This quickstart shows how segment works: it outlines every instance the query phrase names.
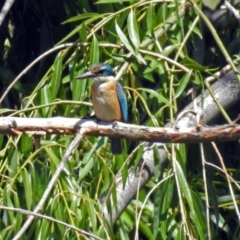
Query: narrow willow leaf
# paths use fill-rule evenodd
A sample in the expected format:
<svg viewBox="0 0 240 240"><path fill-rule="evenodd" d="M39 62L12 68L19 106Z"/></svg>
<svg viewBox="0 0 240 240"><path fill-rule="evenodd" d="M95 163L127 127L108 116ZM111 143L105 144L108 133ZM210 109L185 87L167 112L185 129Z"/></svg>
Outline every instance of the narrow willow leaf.
<svg viewBox="0 0 240 240"><path fill-rule="evenodd" d="M128 166L125 164L121 171L121 174L124 187L125 185L127 180L128 174ZM116 155L116 160L118 167L118 169L122 167L125 161L125 159L123 155L123 154L119 155Z"/></svg>
<svg viewBox="0 0 240 240"><path fill-rule="evenodd" d="M7 187L5 187L3 193L3 197L5 204L9 207L14 207L14 205L12 201L12 194L14 193L9 193L9 190L8 192ZM8 215L10 219L10 220L13 224L15 220L15 213L12 211L8 211Z"/></svg>
<svg viewBox="0 0 240 240"><path fill-rule="evenodd" d="M204 66L198 63L192 59L188 57L185 57L181 62L181 64L185 66L190 69L202 71L208 72L208 73L212 71L216 71L218 69L216 68L211 69L207 66Z"/></svg>
<svg viewBox="0 0 240 240"><path fill-rule="evenodd" d="M153 149L154 151L154 176L157 182L161 174L162 170L161 168L162 166L161 158L157 145L154 145Z"/></svg>
<svg viewBox="0 0 240 240"><path fill-rule="evenodd" d="M3 139L4 139L3 135L0 135L0 149L2 150L3 149L2 144L3 146ZM5 144L4 143L4 145L5 145Z"/></svg>
<svg viewBox="0 0 240 240"><path fill-rule="evenodd" d="M90 220L93 232L96 232L97 230L97 224L96 213L94 204L90 201L86 201L86 207L87 207Z"/></svg>
<svg viewBox="0 0 240 240"><path fill-rule="evenodd" d="M16 110L9 109L5 108L1 108L0 110L0 114L10 113L11 112L15 112Z"/></svg>
<svg viewBox="0 0 240 240"><path fill-rule="evenodd" d="M80 32L79 31L80 37L82 42L87 42L87 29L85 24L83 21L82 26L82 28Z"/></svg>
<svg viewBox="0 0 240 240"><path fill-rule="evenodd" d="M63 22L63 24L77 21L84 19L93 18L93 16L95 20L98 18L102 18L102 14L94 13L83 13L77 16L75 16L71 18L66 21Z"/></svg>
<svg viewBox="0 0 240 240"><path fill-rule="evenodd" d="M25 193L24 197L26 202L27 209L31 209L32 207L32 189L31 178L27 170L24 168L22 172L23 185L24 187Z"/></svg>
<svg viewBox="0 0 240 240"><path fill-rule="evenodd" d="M76 80L76 79L71 82L72 96L73 100L77 101L82 100L83 100L84 96L85 98L87 93L86 90L88 85L89 87L89 81L87 80Z"/></svg>
<svg viewBox="0 0 240 240"><path fill-rule="evenodd" d="M171 45L164 48L161 54L164 56L168 56L174 51L179 48L180 44L173 44L175 45Z"/></svg>
<svg viewBox="0 0 240 240"><path fill-rule="evenodd" d="M52 101L54 101L57 95L58 90L61 83L61 74L63 70L62 67L62 56L61 51L57 56L53 65L53 72L51 80L50 89L51 93Z"/></svg>
<svg viewBox="0 0 240 240"><path fill-rule="evenodd" d="M81 170L79 172L79 180L83 179L91 170L93 168L94 164L95 160L94 162L95 158L94 157L90 157L89 160L84 167L81 167Z"/></svg>
<svg viewBox="0 0 240 240"><path fill-rule="evenodd" d="M200 84L204 87L204 83L203 85L204 80L202 75L201 75L199 71L194 71L194 76L193 83L197 85L201 85Z"/></svg>
<svg viewBox="0 0 240 240"><path fill-rule="evenodd" d="M180 165L176 160L175 162L176 168L176 172L179 182L182 193L183 191L184 196L187 201L189 208L190 206L191 216L193 221L197 228L200 239L204 240L205 238L205 229L203 229L201 223L200 223L197 215L196 212L191 193L191 190L188 184L183 171Z"/></svg>
<svg viewBox="0 0 240 240"><path fill-rule="evenodd" d="M98 63L99 61L99 46L98 41L95 35L94 34L91 47L90 52L90 65L95 64L93 63Z"/></svg>
<svg viewBox="0 0 240 240"><path fill-rule="evenodd" d="M128 18L127 25L129 36L129 37L131 41L132 42L136 52L138 52L138 49L140 44L140 40L138 24L135 13L131 8Z"/></svg>
<svg viewBox="0 0 240 240"><path fill-rule="evenodd" d="M169 222L169 226L171 226L167 233L167 234L164 238L164 235L162 238L167 240L171 240L176 238L176 233L178 232L179 224L180 223L176 223L175 221L173 221L174 223L171 224L171 222ZM174 216L173 213L172 216Z"/></svg>
<svg viewBox="0 0 240 240"><path fill-rule="evenodd" d="M41 224L39 228L39 235L35 237L37 238L35 239L48 239L49 231L51 224L49 220L43 219Z"/></svg>
<svg viewBox="0 0 240 240"><path fill-rule="evenodd" d="M176 91L175 98L175 99L179 97L183 92L186 88L191 78L192 72L191 70L190 72L189 72L185 74L184 75L181 79Z"/></svg>
<svg viewBox="0 0 240 240"><path fill-rule="evenodd" d="M134 164L134 169L137 169L139 166L140 161L142 160L142 156L144 148L145 145L142 144L138 146L137 155L134 156L131 161L135 161L132 163L130 161L129 165L132 166L130 165Z"/></svg>
<svg viewBox="0 0 240 240"><path fill-rule="evenodd" d="M55 154L51 148L44 148L48 155L50 159L50 163L52 163L56 166L54 167L57 167L59 163L59 159L58 158ZM52 167L52 164L51 165Z"/></svg>
<svg viewBox="0 0 240 240"><path fill-rule="evenodd" d="M52 102L52 98L51 93L49 90L49 89L48 85L46 85L41 89L40 93L41 91L41 103L40 103L41 105L50 103ZM41 109L43 116L44 117L48 117L50 112L50 107L45 107Z"/></svg>
<svg viewBox="0 0 240 240"><path fill-rule="evenodd" d="M133 48L125 35L121 29L118 25L116 21L115 24L116 31L118 35L122 42L125 46L131 53L135 55L135 52Z"/></svg>
<svg viewBox="0 0 240 240"><path fill-rule="evenodd" d="M32 137L31 137L28 135L23 135L21 138L21 152L25 154L29 154L30 149L31 150L33 142Z"/></svg>
<svg viewBox="0 0 240 240"><path fill-rule="evenodd" d="M139 230L145 235L147 239L152 240L154 240L155 239L152 233L151 226L147 224L146 224L142 221L140 221L139 226Z"/></svg>
<svg viewBox="0 0 240 240"><path fill-rule="evenodd" d="M171 105L170 102L159 93L158 93L153 90L144 88L140 88L137 90L140 90L150 93L152 96L157 98L160 104L161 102L166 104L170 107L173 107L172 103Z"/></svg>
<svg viewBox="0 0 240 240"><path fill-rule="evenodd" d="M176 172L179 180L179 183L183 193L184 193L184 197L187 199L189 206L190 204L190 209L194 209L193 206L192 199L189 186L185 177L184 172L181 167L179 163L177 162L179 161L175 161L176 168ZM194 212L195 214L195 211Z"/></svg>
<svg viewBox="0 0 240 240"><path fill-rule="evenodd" d="M64 204L63 206L60 196L62 195L59 195L55 197L52 206L51 204L53 214L55 215L57 219L61 220L66 219L66 217L67 213L63 210L64 208ZM60 232L59 234L62 236L63 236L65 229L65 227L61 225L61 227L59 224L58 228Z"/></svg>
<svg viewBox="0 0 240 240"><path fill-rule="evenodd" d="M154 4L150 3L147 10L147 14L146 18L147 22L147 26L148 30L151 34L153 36L154 29L155 23L154 24L155 20L154 16L155 16L153 5Z"/></svg>
<svg viewBox="0 0 240 240"><path fill-rule="evenodd" d="M24 218L23 214L16 214L14 229L15 232L18 232L21 227L22 223L22 222ZM18 194L15 193L13 196L14 203L14 207L17 208L21 208L21 203L20 203Z"/></svg>
<svg viewBox="0 0 240 240"><path fill-rule="evenodd" d="M206 232L207 229L206 224L206 213L205 206L203 204L204 202L202 200L200 195L196 193L192 190L191 191L191 195L193 200L194 208L196 212L197 220L199 223L200 228L201 226L202 231Z"/></svg>
<svg viewBox="0 0 240 240"><path fill-rule="evenodd" d="M177 211L173 212L170 216L167 214L170 208L170 206L172 202L173 195L175 184L173 180L173 178L171 178L163 183L162 190L162 197L160 202L159 203L161 212L160 215L160 230L164 240L169 234L169 226L172 226L175 222L175 218L178 213Z"/></svg>

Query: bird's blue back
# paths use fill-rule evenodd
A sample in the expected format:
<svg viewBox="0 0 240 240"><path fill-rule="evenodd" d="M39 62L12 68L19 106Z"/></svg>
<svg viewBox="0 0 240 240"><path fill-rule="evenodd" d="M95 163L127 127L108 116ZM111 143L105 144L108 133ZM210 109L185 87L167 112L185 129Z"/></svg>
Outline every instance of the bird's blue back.
<svg viewBox="0 0 240 240"><path fill-rule="evenodd" d="M126 96L120 83L117 81L116 83L117 95L119 103L121 110L123 121L126 122L128 121L128 114L127 101Z"/></svg>

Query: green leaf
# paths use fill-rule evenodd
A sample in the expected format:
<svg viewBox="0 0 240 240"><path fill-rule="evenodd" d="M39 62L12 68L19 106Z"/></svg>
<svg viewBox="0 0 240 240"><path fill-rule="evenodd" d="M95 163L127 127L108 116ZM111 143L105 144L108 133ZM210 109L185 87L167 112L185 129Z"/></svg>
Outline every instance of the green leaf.
<svg viewBox="0 0 240 240"><path fill-rule="evenodd" d="M172 103L171 105L169 101L160 94L154 91L154 90L144 88L140 88L137 90L140 90L150 93L150 94L152 97L156 97L158 99L159 103L164 103L168 105L169 107L173 107Z"/></svg>
<svg viewBox="0 0 240 240"><path fill-rule="evenodd" d="M47 153L48 154L51 165L52 167L52 163L55 167L57 167L59 163L59 159L56 155L52 149L53 148L44 148ZM56 169L52 169L53 171Z"/></svg>
<svg viewBox="0 0 240 240"><path fill-rule="evenodd" d="M146 21L147 19L147 26L148 30L151 34L152 37L154 33L155 19L155 14L152 2L151 2L148 7L147 12Z"/></svg>
<svg viewBox="0 0 240 240"><path fill-rule="evenodd" d="M87 29L85 24L83 21L81 31L79 32L81 41L83 42L87 42Z"/></svg>
<svg viewBox="0 0 240 240"><path fill-rule="evenodd" d="M96 13L83 13L77 16L75 16L63 22L63 24L69 23L72 22L79 21L85 19L94 18L94 20L98 20L97 19L102 17L102 14Z"/></svg>
<svg viewBox="0 0 240 240"><path fill-rule="evenodd" d="M33 192L32 190L31 177L26 169L24 167L22 174L23 184L25 192L25 197L26 201L27 209L31 209L32 207L32 192Z"/></svg>
<svg viewBox="0 0 240 240"><path fill-rule="evenodd" d="M54 101L57 95L58 90L61 83L62 64L62 56L61 51L57 56L53 65L53 72L51 80L50 89L52 101Z"/></svg>
<svg viewBox="0 0 240 240"><path fill-rule="evenodd" d="M0 110L0 114L11 113L12 112L16 112L16 110L4 108L1 108Z"/></svg>
<svg viewBox="0 0 240 240"><path fill-rule="evenodd" d="M98 41L95 35L94 34L91 47L90 52L90 65L95 64L93 63L98 63L99 61L99 46Z"/></svg>
<svg viewBox="0 0 240 240"><path fill-rule="evenodd" d="M138 52L138 49L140 44L140 40L138 24L135 14L135 13L131 8L128 18L127 25L128 29L129 37L131 41L132 42L136 52Z"/></svg>
<svg viewBox="0 0 240 240"><path fill-rule="evenodd" d="M121 29L118 25L116 21L115 24L116 31L120 39L125 46L131 53L135 55L135 52L133 48L125 35Z"/></svg>
<svg viewBox="0 0 240 240"><path fill-rule="evenodd" d="M198 233L200 237L200 239L204 240L205 238L205 230L207 229L203 228L203 227L199 221L193 201L191 193L191 190L188 184L183 171L178 161L175 161L176 171L177 176L179 181L179 184L184 196L187 201L188 205L190 208L191 216L198 230Z"/></svg>
<svg viewBox="0 0 240 240"><path fill-rule="evenodd" d="M24 134L21 138L21 152L25 154L29 154L29 152L31 149L33 145L33 141L32 137L31 137L28 135Z"/></svg>
<svg viewBox="0 0 240 240"><path fill-rule="evenodd" d="M181 62L181 64L190 69L195 70L208 72L217 70L216 69L215 67L215 69L211 69L207 66L205 66L201 65L192 59L188 57L185 57Z"/></svg>
<svg viewBox="0 0 240 240"><path fill-rule="evenodd" d="M90 81L89 81L85 79L84 80L74 79L75 80L71 81L72 99L76 101L83 100L85 99L87 95L87 91L86 91L90 85ZM75 76L80 75L84 72L85 69L83 69Z"/></svg>
<svg viewBox="0 0 240 240"><path fill-rule="evenodd" d="M190 80L192 75L192 71L189 72L185 74L184 75L181 79L176 91L176 93L174 99L177 99L183 92L186 88Z"/></svg>
<svg viewBox="0 0 240 240"><path fill-rule="evenodd" d="M48 85L45 85L43 88L42 87L40 92L41 94L41 105L51 103L52 101L52 96ZM43 116L44 117L48 117L50 114L50 107L45 107L41 109Z"/></svg>

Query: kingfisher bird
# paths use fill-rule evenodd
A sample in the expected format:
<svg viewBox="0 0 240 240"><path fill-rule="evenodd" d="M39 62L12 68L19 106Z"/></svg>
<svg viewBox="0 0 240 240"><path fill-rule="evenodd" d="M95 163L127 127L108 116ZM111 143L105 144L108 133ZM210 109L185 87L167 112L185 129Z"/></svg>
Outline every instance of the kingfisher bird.
<svg viewBox="0 0 240 240"><path fill-rule="evenodd" d="M86 79L90 78L94 80L91 90L91 95L93 106L94 111L97 119L104 121L120 121L125 122L128 120L128 116L127 101L126 96L120 83L116 80L113 68L109 65L102 63L98 63L91 66L88 72L85 73L76 77L78 79ZM117 138L111 138L111 150L113 154L121 154L122 152L121 139Z"/></svg>

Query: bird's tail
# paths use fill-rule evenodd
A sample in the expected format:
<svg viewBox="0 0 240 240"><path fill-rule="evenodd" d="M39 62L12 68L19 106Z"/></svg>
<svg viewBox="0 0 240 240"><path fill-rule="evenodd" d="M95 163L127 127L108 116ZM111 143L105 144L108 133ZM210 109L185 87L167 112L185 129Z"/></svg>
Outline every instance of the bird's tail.
<svg viewBox="0 0 240 240"><path fill-rule="evenodd" d="M121 139L117 138L112 138L110 139L111 143L111 150L113 154L117 155L122 153Z"/></svg>

